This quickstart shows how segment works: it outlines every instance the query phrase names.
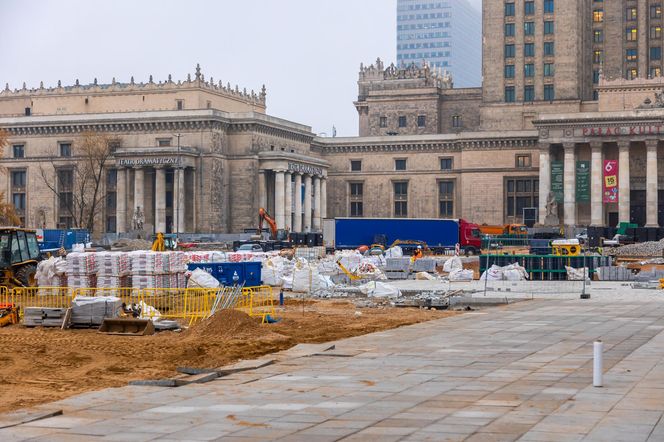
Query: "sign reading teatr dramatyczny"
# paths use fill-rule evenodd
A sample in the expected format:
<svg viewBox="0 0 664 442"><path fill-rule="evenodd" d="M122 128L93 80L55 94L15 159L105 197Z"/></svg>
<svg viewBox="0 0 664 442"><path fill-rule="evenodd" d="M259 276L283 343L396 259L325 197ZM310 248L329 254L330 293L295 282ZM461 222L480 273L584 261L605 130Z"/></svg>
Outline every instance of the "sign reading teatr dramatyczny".
<svg viewBox="0 0 664 442"><path fill-rule="evenodd" d="M118 166L138 166L161 165L175 165L179 164L178 157L151 157L149 158L125 159L118 159L117 162Z"/></svg>

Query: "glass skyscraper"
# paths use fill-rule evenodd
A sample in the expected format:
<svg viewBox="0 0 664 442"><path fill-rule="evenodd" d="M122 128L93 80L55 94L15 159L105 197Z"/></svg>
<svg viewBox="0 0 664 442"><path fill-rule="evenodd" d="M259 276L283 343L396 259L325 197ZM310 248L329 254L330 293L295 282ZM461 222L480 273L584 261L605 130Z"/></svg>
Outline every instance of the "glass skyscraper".
<svg viewBox="0 0 664 442"><path fill-rule="evenodd" d="M465 0L397 0L397 64L421 64L425 59L431 67L446 69L452 74L455 87L472 87L481 85L482 45L482 21L481 12L477 10Z"/></svg>

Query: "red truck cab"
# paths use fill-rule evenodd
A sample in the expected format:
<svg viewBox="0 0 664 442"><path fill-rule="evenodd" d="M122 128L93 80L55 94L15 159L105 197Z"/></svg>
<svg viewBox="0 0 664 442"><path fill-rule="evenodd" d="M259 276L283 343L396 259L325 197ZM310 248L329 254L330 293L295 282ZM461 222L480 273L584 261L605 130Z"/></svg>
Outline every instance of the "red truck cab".
<svg viewBox="0 0 664 442"><path fill-rule="evenodd" d="M467 255L478 254L481 252L481 234L479 225L460 219L459 222L459 239L461 248Z"/></svg>

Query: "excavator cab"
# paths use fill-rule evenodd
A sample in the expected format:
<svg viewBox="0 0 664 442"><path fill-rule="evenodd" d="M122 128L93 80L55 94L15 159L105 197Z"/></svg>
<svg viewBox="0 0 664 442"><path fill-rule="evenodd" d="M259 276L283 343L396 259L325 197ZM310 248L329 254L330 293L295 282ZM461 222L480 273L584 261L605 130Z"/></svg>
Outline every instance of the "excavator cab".
<svg viewBox="0 0 664 442"><path fill-rule="evenodd" d="M2 285L9 286L14 286L33 287L37 285L36 278L37 263L41 260L41 253L39 249L36 236L36 232L32 230L13 227L0 227L0 270L2 273Z"/></svg>

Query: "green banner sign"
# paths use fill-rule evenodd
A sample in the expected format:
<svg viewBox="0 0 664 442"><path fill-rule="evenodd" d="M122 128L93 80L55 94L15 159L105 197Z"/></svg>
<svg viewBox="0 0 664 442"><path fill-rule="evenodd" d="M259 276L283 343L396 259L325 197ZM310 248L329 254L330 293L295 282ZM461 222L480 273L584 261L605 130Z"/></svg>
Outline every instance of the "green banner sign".
<svg viewBox="0 0 664 442"><path fill-rule="evenodd" d="M555 196L556 202L560 203L564 202L564 161L551 161L551 191Z"/></svg>
<svg viewBox="0 0 664 442"><path fill-rule="evenodd" d="M590 161L576 161L576 202L590 202Z"/></svg>

